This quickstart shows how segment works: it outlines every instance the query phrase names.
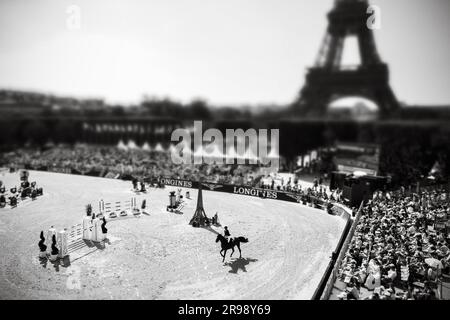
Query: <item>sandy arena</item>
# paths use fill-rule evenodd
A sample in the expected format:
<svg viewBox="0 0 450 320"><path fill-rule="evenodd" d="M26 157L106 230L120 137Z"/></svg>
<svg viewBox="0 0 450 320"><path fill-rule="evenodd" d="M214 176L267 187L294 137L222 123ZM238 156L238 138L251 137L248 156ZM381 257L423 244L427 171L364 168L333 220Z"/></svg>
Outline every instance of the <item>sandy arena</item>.
<svg viewBox="0 0 450 320"><path fill-rule="evenodd" d="M38 186L44 188L44 195L35 201L27 200L12 209L8 206L0 210L0 299L311 299L344 227L344 222L341 218L329 215L322 211L294 203L203 190L203 198L206 214L211 218L217 211L221 225L227 225L232 235L249 237L249 243L241 244L242 260L237 249L232 259L229 250L224 264L219 253L221 244L215 242L217 232L222 233L222 228L205 229L192 227L188 223L195 210L197 190L184 188L182 194L190 190L191 200L186 199L186 205L182 210L183 214L169 213L165 209L169 201L168 193L177 188L149 189L146 194L135 195L131 190L131 182L110 179L42 172L30 171L30 181L37 181ZM146 198L149 215L119 219L107 223L109 241L102 246L85 246L74 252L61 264L40 261L38 244L40 230L46 230L53 224L57 230L80 223L88 203L92 204L94 212L98 212L98 200L111 201L128 200L136 195L138 205ZM19 173L3 173L0 177L8 189L19 185Z"/></svg>

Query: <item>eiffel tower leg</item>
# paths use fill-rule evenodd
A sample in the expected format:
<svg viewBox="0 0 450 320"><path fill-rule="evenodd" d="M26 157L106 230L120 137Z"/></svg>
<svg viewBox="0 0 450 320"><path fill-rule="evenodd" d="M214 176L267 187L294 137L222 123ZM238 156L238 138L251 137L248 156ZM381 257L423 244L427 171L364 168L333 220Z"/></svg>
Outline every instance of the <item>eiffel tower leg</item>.
<svg viewBox="0 0 450 320"><path fill-rule="evenodd" d="M331 35L327 32L324 37L320 48L319 53L316 59L315 64L316 67L322 67L325 65L327 53L328 51L329 43L331 39Z"/></svg>
<svg viewBox="0 0 450 320"><path fill-rule="evenodd" d="M345 38L339 37L336 43L336 50L333 62L333 69L338 69L340 65L341 61L342 54L343 48L344 39Z"/></svg>
<svg viewBox="0 0 450 320"><path fill-rule="evenodd" d="M338 52L339 42L339 37L332 36L330 42L327 53L326 58L325 66L328 68L332 68L333 67L336 56L337 50Z"/></svg>
<svg viewBox="0 0 450 320"><path fill-rule="evenodd" d="M358 41L361 59L361 64L364 65L377 64L382 62L379 56L375 45L375 41L373 33L369 32L362 32L358 34Z"/></svg>

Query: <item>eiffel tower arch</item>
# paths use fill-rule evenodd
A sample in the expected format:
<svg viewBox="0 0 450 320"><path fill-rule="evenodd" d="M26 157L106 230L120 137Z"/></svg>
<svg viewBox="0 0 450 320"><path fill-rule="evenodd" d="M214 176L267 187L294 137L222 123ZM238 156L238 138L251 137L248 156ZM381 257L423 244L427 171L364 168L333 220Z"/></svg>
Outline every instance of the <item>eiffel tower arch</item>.
<svg viewBox="0 0 450 320"><path fill-rule="evenodd" d="M327 111L327 106L331 101L344 96L361 96L375 102L379 108L379 116L388 117L398 111L400 106L389 84L389 70L387 64L383 63L377 51L373 31L366 26L368 16L367 9L369 5L368 0L335 0L334 8L328 13L328 27L315 63L314 67L309 69L307 73L304 86L300 92L299 98L294 104L295 113L304 116L324 116ZM361 63L357 68L345 68L341 63L344 41L349 36L357 36Z"/></svg>

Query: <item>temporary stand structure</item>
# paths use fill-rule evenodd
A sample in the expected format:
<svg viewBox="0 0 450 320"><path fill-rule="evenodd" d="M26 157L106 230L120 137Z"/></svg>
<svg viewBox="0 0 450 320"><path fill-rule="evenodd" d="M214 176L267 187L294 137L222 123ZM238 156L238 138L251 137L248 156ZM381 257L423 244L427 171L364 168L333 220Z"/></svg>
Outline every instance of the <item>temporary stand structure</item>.
<svg viewBox="0 0 450 320"><path fill-rule="evenodd" d="M200 181L199 183L198 196L197 200L197 204L195 212L189 223L191 225L194 227L201 227L206 225L209 224L209 220L206 215L205 211L203 207L202 192L202 185Z"/></svg>

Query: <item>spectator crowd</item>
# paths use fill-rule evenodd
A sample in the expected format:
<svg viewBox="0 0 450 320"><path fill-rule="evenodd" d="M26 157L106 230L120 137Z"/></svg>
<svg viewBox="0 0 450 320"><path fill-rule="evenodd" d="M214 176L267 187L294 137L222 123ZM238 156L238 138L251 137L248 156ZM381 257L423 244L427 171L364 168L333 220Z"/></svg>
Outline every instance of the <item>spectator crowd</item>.
<svg viewBox="0 0 450 320"><path fill-rule="evenodd" d="M444 190L436 190L409 194L404 192L388 193L375 193L374 198L364 206L353 236L339 271L339 280L343 282L346 289L337 297L344 299L415 299L423 300L435 299L437 295L438 280L443 274L448 274L450 270L450 259L449 240L446 228L446 224L440 225L439 221L445 221L450 213L449 196Z"/></svg>
<svg viewBox="0 0 450 320"><path fill-rule="evenodd" d="M21 148L11 152L0 154L0 166L33 169L39 169L44 168L50 171L54 169L72 169L81 174L92 172L97 172L99 176L118 177L156 178L161 176L180 179L202 179L210 182L256 186L261 176L259 172L260 167L255 165L227 164L202 165L186 164L175 164L171 159L171 155L169 150L148 151L139 149L129 150L122 150L112 146L99 146L79 144L74 147L63 146L51 147L46 150Z"/></svg>

